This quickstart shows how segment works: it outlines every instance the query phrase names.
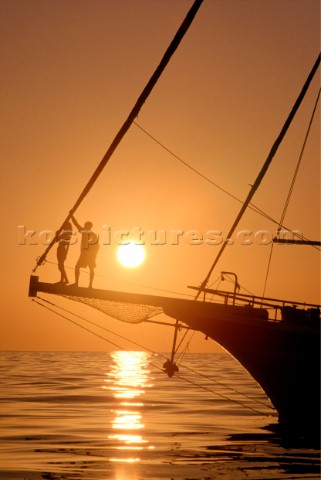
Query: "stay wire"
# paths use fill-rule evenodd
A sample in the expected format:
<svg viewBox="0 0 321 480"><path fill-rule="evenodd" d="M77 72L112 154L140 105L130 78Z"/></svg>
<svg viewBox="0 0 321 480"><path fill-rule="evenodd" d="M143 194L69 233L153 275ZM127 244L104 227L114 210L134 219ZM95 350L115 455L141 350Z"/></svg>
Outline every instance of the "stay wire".
<svg viewBox="0 0 321 480"><path fill-rule="evenodd" d="M41 297L36 297L37 299L47 303L56 308L58 308L71 315L73 315L93 325L117 336L157 356L167 359L165 356L135 342L129 339L107 329L79 315L69 311ZM96 332L95 332L51 308L32 297L32 301L55 314L106 342L121 350L130 351L119 345ZM176 374L177 378L220 397L235 403L260 415L266 416L267 414L256 409L244 403L213 390L213 389L197 383L179 374ZM205 375L185 365L181 365L186 369L215 383L221 386L247 398L257 403L261 403L266 407L271 407L262 402L252 398L247 395L217 381L211 377ZM150 365L164 373L163 369L150 361ZM131 353L135 355L135 351Z"/></svg>
<svg viewBox="0 0 321 480"><path fill-rule="evenodd" d="M273 160L301 104L320 64L321 56L320 52L291 110L283 125L280 132L272 146L263 165L260 170L246 198L227 235L227 239L230 239L234 233L236 228L241 220L251 201L261 183ZM206 286L228 243L226 240L222 245L213 262L208 272L200 286L197 294L194 299L197 299Z"/></svg>
<svg viewBox="0 0 321 480"><path fill-rule="evenodd" d="M37 298L46 303L52 306L78 318L92 325L116 336L140 348L158 356L163 358L163 359L167 360L166 356L160 353L158 353L139 343L113 331L90 320L63 307L59 305L55 304L44 298L38 296ZM181 344L190 328L191 327L187 327L185 334L182 340L179 345Z"/></svg>
<svg viewBox="0 0 321 480"><path fill-rule="evenodd" d="M53 303L48 300L38 296L37 298L46 303L65 312L78 318L94 326L114 335L144 350L162 357L165 359L168 358L161 354L159 354L148 348L115 332L112 331L84 317ZM123 348L118 346L117 346L119 348Z"/></svg>
<svg viewBox="0 0 321 480"><path fill-rule="evenodd" d="M183 336L180 341L174 353L174 355L176 355L178 351L186 336L190 329L189 325L188 327L185 331Z"/></svg>
<svg viewBox="0 0 321 480"><path fill-rule="evenodd" d="M195 330L191 332L191 335L180 355L179 360L180 363L182 363L183 359L184 356L187 351L192 340L194 336L195 332ZM187 334L190 330L190 328L189 326L185 333L180 344L181 345Z"/></svg>
<svg viewBox="0 0 321 480"><path fill-rule="evenodd" d="M264 402L254 398L244 393L237 390L230 386L218 381L212 377L204 374L192 368L182 364L183 358L190 343L196 331L193 331L190 339L187 343L184 349L179 357L178 362L179 366L184 368L202 377L215 383L216 384L237 394L243 396L251 401L258 403L269 409L275 410L274 407ZM175 352L175 356L176 355L180 346L185 338L187 334L191 327L188 327ZM231 402L235 400L230 398Z"/></svg>
<svg viewBox="0 0 321 480"><path fill-rule="evenodd" d="M268 279L270 271L270 269L272 261L272 257L273 253L274 243L272 242L270 249L269 257L267 267L264 283L264 285L262 295L262 302L264 298L267 286Z"/></svg>
<svg viewBox="0 0 321 480"><path fill-rule="evenodd" d="M278 231L282 228L283 224L289 205L297 177L301 164L306 145L308 140L311 129L315 115L320 96L321 87L318 92L317 96L307 129L301 149L296 167L293 176L287 197L285 203L283 211L280 219ZM262 296L263 298L265 295L266 289L272 261L273 249L274 243L272 242L269 256L267 268Z"/></svg>
<svg viewBox="0 0 321 480"><path fill-rule="evenodd" d="M185 377L183 377L178 374L177 373L177 377L185 381L186 382L211 393L231 402L232 402L250 410L256 414L260 415L261 416L269 416L268 414L260 411L244 403L232 398L214 391L214 390L203 385L197 383Z"/></svg>
<svg viewBox="0 0 321 480"><path fill-rule="evenodd" d="M41 297L37 297L38 300L32 297L32 301L55 314L60 317L66 320L82 329L86 331L117 348L123 351L129 352L129 350L99 334L99 333L95 332L66 316L62 314L50 307L38 301L39 299L48 303L52 305L56 308L60 308L65 311L85 321L105 330L130 342L130 340L106 329L84 318L58 306L50 302L45 300ZM148 350L149 352L158 356L162 356L162 355L147 349L139 344L135 344L144 350ZM163 369L150 361L150 365L159 370L163 373ZM135 353L131 351L132 354L138 358L138 357ZM131 342L134 344L136 342Z"/></svg>
<svg viewBox="0 0 321 480"><path fill-rule="evenodd" d="M87 322L92 325L116 336L124 340L129 342L138 347L151 353L161 357L164 359L167 359L167 357L159 353L157 353L145 346L125 337L110 330L77 314L66 309L43 298L38 296L37 298L44 302L45 302L56 308L58 308L67 313ZM186 346L182 352L179 358L179 365L184 368L193 372L216 383L224 388L228 389L248 398L253 401L257 399L253 399L245 394L234 389L233 388L216 381L212 378L204 375L194 370L187 366L182 364L183 358L190 343L195 333L193 330L191 337ZM60 316L82 328L86 328L73 321L66 317L34 300L33 301L46 308ZM190 327L187 327L185 333L178 346L175 352L175 356L178 351L187 334L190 330ZM124 348L110 341L104 337L97 335L102 339L110 343L118 348L122 349ZM174 325L167 324L163 322L159 322L160 324L173 327ZM86 330L95 335L93 331L88 329L84 329ZM56 265L56 263L48 261L48 263ZM73 267L65 267L70 269ZM99 276L105 277L103 274ZM267 405L261 402L263 405L267 406ZM176 293L175 291L170 293Z"/></svg>
<svg viewBox="0 0 321 480"><path fill-rule="evenodd" d="M254 399L254 398L227 385L215 379L211 376L206 375L201 373L202 372L197 371L190 367L185 366L188 370L208 380L209 380L222 387L230 390L239 395L241 395L250 400L263 405L265 407L270 409L275 410L274 407L260 400Z"/></svg>
<svg viewBox="0 0 321 480"><path fill-rule="evenodd" d="M64 319L75 325L88 332L109 343L115 347L121 349L119 350L123 350L123 348L110 340L107 339L101 335L89 329L73 320L45 305L34 298L32 298L32 301L46 309L54 313ZM40 297L36 297L38 298L43 301L44 300Z"/></svg>
<svg viewBox="0 0 321 480"><path fill-rule="evenodd" d="M132 123L136 126L144 133L162 148L175 158L185 166L202 178L230 197L239 202L243 202L241 200L220 186L208 177L192 166L180 157L167 147L154 136L145 129L139 124L135 121ZM253 206L253 209L257 209L257 207Z"/></svg>
<svg viewBox="0 0 321 480"><path fill-rule="evenodd" d="M180 157L167 147L154 136L145 129L135 121L132 123L135 125L144 133L156 143L185 166L202 178L209 183L224 193L231 198L242 204L244 204L242 200L233 194L216 183L208 177L192 166L187 162ZM251 202L248 207L248 208L275 224L279 226L281 223L274 219L268 214L258 207ZM304 237L294 232L289 228L284 225L282 227L286 230L292 232L294 236L305 239Z"/></svg>
<svg viewBox="0 0 321 480"><path fill-rule="evenodd" d="M297 177L301 164L303 156L308 139L316 111L320 96L321 88L320 88L317 96L312 114L309 123L305 136L303 144L300 153L296 168L293 177L291 184L285 204L284 210L283 210L280 222L280 227L281 229L286 214L293 191L294 187Z"/></svg>

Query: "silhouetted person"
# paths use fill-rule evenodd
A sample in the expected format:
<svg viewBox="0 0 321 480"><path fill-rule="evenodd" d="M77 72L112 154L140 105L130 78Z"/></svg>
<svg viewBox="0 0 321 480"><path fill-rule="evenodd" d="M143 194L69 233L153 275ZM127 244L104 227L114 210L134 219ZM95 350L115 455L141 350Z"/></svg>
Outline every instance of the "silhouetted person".
<svg viewBox="0 0 321 480"><path fill-rule="evenodd" d="M89 288L93 287L92 286L94 275L94 269L96 266L96 258L98 251L99 247L98 238L96 234L91 230L93 225L91 222L87 221L83 228L77 221L72 214L71 219L78 230L82 234L81 241L81 249L80 256L75 267L75 285L78 286L80 272L80 268L86 268L88 265L90 275Z"/></svg>
<svg viewBox="0 0 321 480"><path fill-rule="evenodd" d="M68 284L69 282L66 274L64 265L67 255L69 248L71 238L72 234L72 224L68 221L63 224L62 229L58 235L57 231L57 241L58 243L57 252L58 268L61 274L61 278L59 283Z"/></svg>

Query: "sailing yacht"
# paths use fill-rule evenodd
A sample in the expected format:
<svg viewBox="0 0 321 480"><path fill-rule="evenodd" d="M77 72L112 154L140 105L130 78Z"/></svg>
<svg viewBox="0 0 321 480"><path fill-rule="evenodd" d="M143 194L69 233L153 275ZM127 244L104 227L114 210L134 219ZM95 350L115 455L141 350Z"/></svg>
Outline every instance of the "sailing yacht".
<svg viewBox="0 0 321 480"><path fill-rule="evenodd" d="M165 369L170 376L175 373L176 331L183 325L190 329L199 331L216 341L235 357L261 386L278 412L280 426L290 430L299 430L309 435L319 434L320 418L320 306L296 301L290 299L284 300L238 293L237 275L232 272L226 272L235 279L233 292L227 292L209 287L208 282L228 243L224 242L208 273L200 286L192 287L195 291L195 299L170 298L162 296L137 294L40 282L35 270L44 263L48 252L55 242L54 240L38 260L29 284L29 297L36 297L39 292L62 296L85 303L117 318L130 317L135 309L138 321L144 321L162 312L176 320L172 353ZM188 28L202 2L197 0L192 7L177 34L165 54L162 61L140 96L126 121L116 136L109 149L82 192L63 224L70 219L92 187L114 151L131 125ZM310 72L304 85L244 202L227 235L227 240L231 238L244 213L248 208L293 120L320 65L320 54ZM303 243L314 243L305 239ZM280 238L274 240L279 243Z"/></svg>

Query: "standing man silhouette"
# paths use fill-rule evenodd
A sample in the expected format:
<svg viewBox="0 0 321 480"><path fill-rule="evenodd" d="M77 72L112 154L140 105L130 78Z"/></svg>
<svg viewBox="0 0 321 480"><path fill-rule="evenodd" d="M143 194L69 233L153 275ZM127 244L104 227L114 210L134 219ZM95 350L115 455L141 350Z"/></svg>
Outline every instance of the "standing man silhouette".
<svg viewBox="0 0 321 480"><path fill-rule="evenodd" d="M81 234L81 240L80 255L75 267L75 286L78 286L79 279L80 273L80 268L84 268L89 267L90 280L89 283L89 288L92 288L92 285L94 277L94 270L96 266L96 258L98 251L99 247L98 238L96 234L91 230L93 226L92 222L89 221L85 222L83 228L77 221L72 214L71 219L75 226Z"/></svg>
<svg viewBox="0 0 321 480"><path fill-rule="evenodd" d="M73 234L72 229L72 224L68 221L63 224L63 225L61 230L57 232L56 237L56 241L58 242L57 253L58 268L61 274L61 278L59 283L64 284L68 284L69 282L66 274L64 265L68 252L72 234Z"/></svg>

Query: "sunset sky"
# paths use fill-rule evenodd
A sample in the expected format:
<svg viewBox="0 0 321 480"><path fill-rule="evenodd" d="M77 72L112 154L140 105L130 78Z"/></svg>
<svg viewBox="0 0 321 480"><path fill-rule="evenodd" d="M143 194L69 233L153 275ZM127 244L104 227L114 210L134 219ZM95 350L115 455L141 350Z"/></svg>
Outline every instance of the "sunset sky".
<svg viewBox="0 0 321 480"><path fill-rule="evenodd" d="M319 53L320 47L320 0L205 0L193 23L137 118L137 123L159 142L210 181L188 168L135 125L131 127L95 185L75 215L80 224L90 219L101 241L94 284L98 288L174 296L192 294L187 285L199 285L205 277L220 247L206 243L206 238L224 238L239 211L240 204L213 184L244 200L283 125ZM45 231L57 231L137 100L193 2L181 0L1 0L1 193L2 241L1 298L2 302L0 349L5 350L109 350L113 347L32 302L28 295L29 278L38 256L44 252ZM209 282L215 285L221 271L234 271L244 289L259 295L263 292L270 249L261 239L275 235L277 225L248 209L237 230L233 245L228 246ZM253 202L276 221L280 220L320 85L319 71ZM320 251L311 247L275 245L265 295L320 304ZM318 107L284 224L313 240L320 240L320 111ZM69 309L139 342L153 350L166 351L171 347L172 333L170 329L146 325L132 327L70 301ZM146 259L140 267L129 269L119 263L116 255L119 231L144 231ZM55 246L47 257L48 263L37 270L41 281L58 282ZM216 345L198 333L191 344L190 351L216 351ZM71 246L67 262L69 281L74 281L73 269L79 254L79 243ZM87 285L88 275L82 272L81 285ZM126 349L132 346L110 337ZM252 240L252 245L244 245L244 238ZM164 240L155 245L154 235ZM219 286L233 289L233 285L226 283Z"/></svg>

